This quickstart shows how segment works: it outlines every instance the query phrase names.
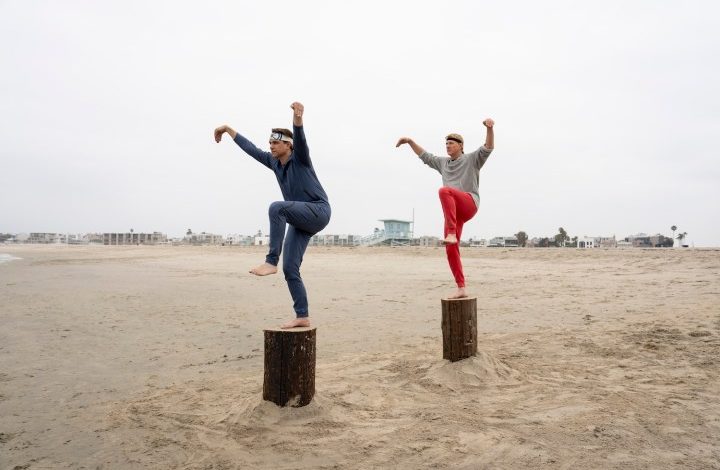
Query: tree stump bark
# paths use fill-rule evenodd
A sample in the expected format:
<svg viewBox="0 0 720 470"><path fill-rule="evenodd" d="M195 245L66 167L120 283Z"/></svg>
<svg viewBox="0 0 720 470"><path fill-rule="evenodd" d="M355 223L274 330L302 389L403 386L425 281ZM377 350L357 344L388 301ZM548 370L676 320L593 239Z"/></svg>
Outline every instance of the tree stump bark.
<svg viewBox="0 0 720 470"><path fill-rule="evenodd" d="M316 328L312 327L283 329L278 328L264 329L264 374L263 399L274 403L282 407L286 406L301 407L310 403L314 397L315 389L316 339Z"/></svg>
<svg viewBox="0 0 720 470"><path fill-rule="evenodd" d="M450 299L441 299L442 309L443 358L453 362L476 355L477 351L477 314L476 310L477 300L474 296L470 298Z"/></svg>

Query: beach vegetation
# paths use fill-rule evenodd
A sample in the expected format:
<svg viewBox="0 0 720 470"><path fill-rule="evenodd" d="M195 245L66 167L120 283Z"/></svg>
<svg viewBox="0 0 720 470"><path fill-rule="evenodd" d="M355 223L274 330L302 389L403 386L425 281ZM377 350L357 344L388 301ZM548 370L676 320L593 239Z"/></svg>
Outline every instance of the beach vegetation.
<svg viewBox="0 0 720 470"><path fill-rule="evenodd" d="M528 241L528 236L526 232L524 231L520 231L514 235L517 239L519 247L526 247L527 239Z"/></svg>

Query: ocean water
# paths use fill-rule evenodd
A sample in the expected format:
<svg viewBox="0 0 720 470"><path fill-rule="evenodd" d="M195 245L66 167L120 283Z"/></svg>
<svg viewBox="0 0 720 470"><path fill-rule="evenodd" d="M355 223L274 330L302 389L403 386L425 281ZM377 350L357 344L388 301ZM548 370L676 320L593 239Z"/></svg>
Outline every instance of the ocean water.
<svg viewBox="0 0 720 470"><path fill-rule="evenodd" d="M8 254L0 253L0 264L14 260L15 260L22 259Z"/></svg>

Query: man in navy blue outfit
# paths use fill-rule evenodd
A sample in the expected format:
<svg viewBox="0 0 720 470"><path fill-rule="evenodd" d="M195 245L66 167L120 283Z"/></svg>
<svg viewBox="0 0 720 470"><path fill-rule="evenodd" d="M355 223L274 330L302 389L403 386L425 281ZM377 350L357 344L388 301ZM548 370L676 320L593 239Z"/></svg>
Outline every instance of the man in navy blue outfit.
<svg viewBox="0 0 720 470"><path fill-rule="evenodd" d="M277 273L277 266L282 252L283 258L283 270L294 304L296 318L282 325L283 328L303 327L310 326L307 295L300 273L300 267L304 253L311 237L323 229L330 220L331 210L328 198L317 177L311 161L303 127L304 106L296 101L291 106L293 113L293 130L273 128L269 140L270 152L262 151L251 142L228 126L217 127L214 132L215 140L219 143L224 133L228 133L239 147L253 158L273 171L279 184L284 200L273 202L269 207L270 230L270 239L269 250L264 263L250 270L253 275L264 276ZM286 234L286 223L289 227Z"/></svg>

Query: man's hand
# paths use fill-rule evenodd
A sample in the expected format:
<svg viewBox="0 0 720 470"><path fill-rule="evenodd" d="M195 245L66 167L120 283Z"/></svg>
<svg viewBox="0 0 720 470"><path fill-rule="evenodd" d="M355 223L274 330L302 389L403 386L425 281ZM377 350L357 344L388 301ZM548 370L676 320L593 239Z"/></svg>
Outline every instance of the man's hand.
<svg viewBox="0 0 720 470"><path fill-rule="evenodd" d="M406 137L401 137L398 141L395 148L399 147L404 144L409 144L413 151L419 156L423 153L424 153L424 149L415 143L412 138Z"/></svg>
<svg viewBox="0 0 720 470"><path fill-rule="evenodd" d="M406 137L401 137L398 141L396 145L396 148L404 144L408 144L413 141L411 140L413 139Z"/></svg>
<svg viewBox="0 0 720 470"><path fill-rule="evenodd" d="M490 118L488 118L484 120L483 123L488 129L493 128L494 124L494 121Z"/></svg>
<svg viewBox="0 0 720 470"><path fill-rule="evenodd" d="M304 111L304 107L301 103L297 102L293 102L290 106L293 110L293 124L299 127L303 125L303 119L302 121Z"/></svg>
<svg viewBox="0 0 720 470"><path fill-rule="evenodd" d="M293 111L295 117L297 117L302 118L304 111L304 107L301 103L297 102L293 102L290 106Z"/></svg>
<svg viewBox="0 0 720 470"><path fill-rule="evenodd" d="M236 136L236 132L233 129L226 125L224 125L215 129L214 134L215 141L220 144L222 136L224 133L228 133L233 140Z"/></svg>
<svg viewBox="0 0 720 470"><path fill-rule="evenodd" d="M221 142L222 135L226 132L227 128L228 127L224 125L215 129L214 134L215 141L218 143Z"/></svg>

